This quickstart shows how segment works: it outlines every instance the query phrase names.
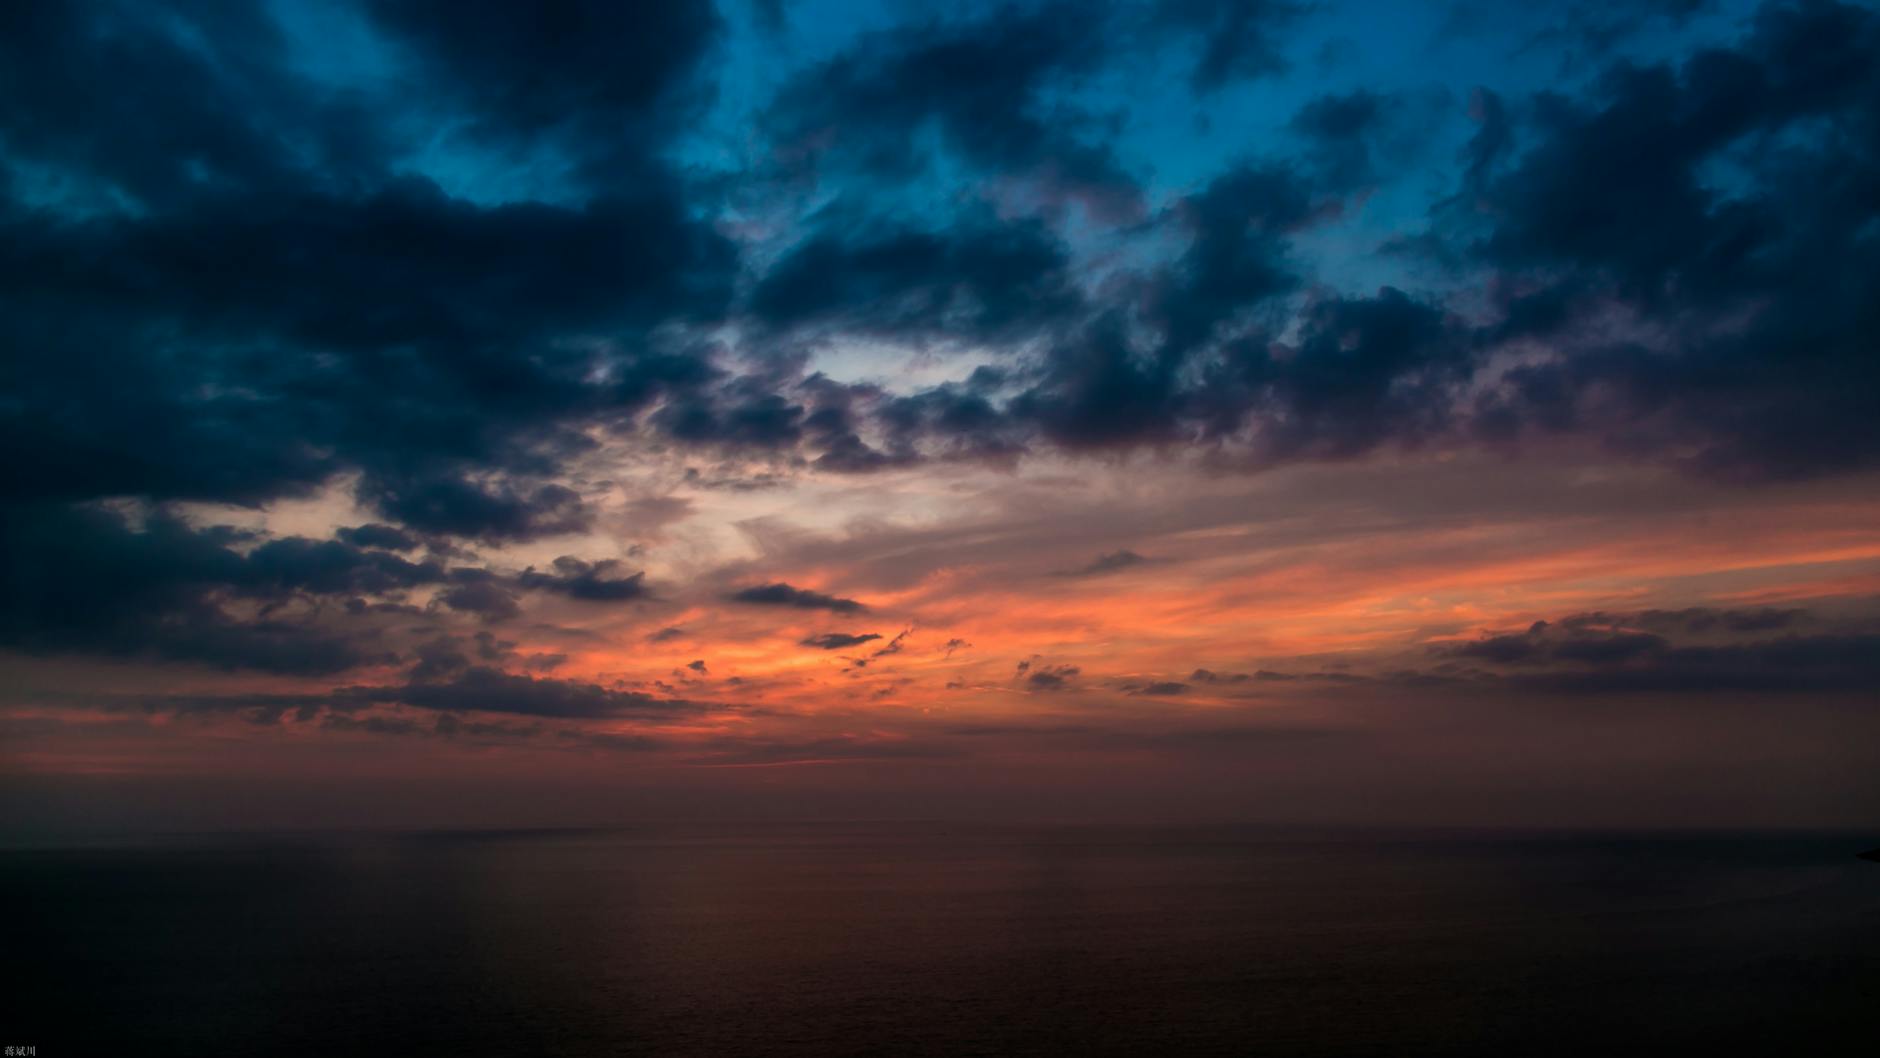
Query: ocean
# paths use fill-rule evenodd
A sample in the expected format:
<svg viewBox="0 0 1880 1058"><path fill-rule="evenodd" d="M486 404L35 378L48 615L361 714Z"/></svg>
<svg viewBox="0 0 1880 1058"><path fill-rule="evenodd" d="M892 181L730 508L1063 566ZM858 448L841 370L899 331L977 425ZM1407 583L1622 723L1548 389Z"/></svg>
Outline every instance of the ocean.
<svg viewBox="0 0 1880 1058"><path fill-rule="evenodd" d="M1842 834L1655 834L1311 833L1235 827L993 826L900 823L647 827L616 830L200 837L0 851L6 970L0 1044L36 1047L36 1055L1191 1055L1550 1055L1742 1053L1873 1054L1880 1003L1880 865L1854 857L1880 837Z"/></svg>

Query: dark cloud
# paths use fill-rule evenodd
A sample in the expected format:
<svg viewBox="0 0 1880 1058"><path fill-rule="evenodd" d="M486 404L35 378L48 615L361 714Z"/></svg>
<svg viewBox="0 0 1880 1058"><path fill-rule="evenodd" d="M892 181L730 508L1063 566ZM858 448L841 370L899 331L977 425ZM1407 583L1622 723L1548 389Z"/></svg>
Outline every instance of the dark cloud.
<svg viewBox="0 0 1880 1058"><path fill-rule="evenodd" d="M422 681L433 681L445 678L468 669L472 663L470 658L463 650L460 642L452 639L439 639L419 644L413 651L417 661L411 670L412 678Z"/></svg>
<svg viewBox="0 0 1880 1058"><path fill-rule="evenodd" d="M622 576L616 572L621 569L620 561L612 559L590 562L569 556L561 556L553 561L553 572L538 572L532 566L518 576L517 583L521 588L554 592L585 601L621 601L649 597L651 592L644 585L644 571Z"/></svg>
<svg viewBox="0 0 1880 1058"><path fill-rule="evenodd" d="M0 46L0 135L9 147L0 175L0 306L9 356L0 372L0 442L37 455L0 469L0 492L13 499L84 500L116 495L254 503L307 492L345 472L357 472L361 499L414 529L494 540L522 539L585 525L578 501L551 481L565 458L590 444L577 427L618 422L664 393L711 377L701 354L663 352L647 341L597 342L698 312L721 315L736 262L732 246L691 214L678 183L646 157L632 161L632 175L578 204L468 202L411 173L407 124L418 101L451 102L482 134L532 141L553 132L555 152L581 151L578 135L608 130L591 144L640 141L624 127L678 114L670 91L707 44L716 18L704 4L637 10L570 5L445 19L442 7L387 5L379 22L424 70L428 90L380 100L368 84L330 90L299 74L286 37L263 8L111 4L8 12ZM621 65L635 48L657 58Z"/></svg>
<svg viewBox="0 0 1880 1058"><path fill-rule="evenodd" d="M1178 361L1172 358L1143 357L1131 344L1126 321L1114 314L1097 320L1074 337L1050 349L1041 380L1015 398L1008 408L1020 423L1039 432L1051 442L1069 449L1091 449L1163 444L1176 439L1180 423L1175 371Z"/></svg>
<svg viewBox="0 0 1880 1058"><path fill-rule="evenodd" d="M1147 563L1151 560L1128 549L1121 549L1117 551L1101 554L1084 566L1071 570L1062 571L1057 575L1069 577L1097 576L1120 571Z"/></svg>
<svg viewBox="0 0 1880 1058"><path fill-rule="evenodd" d="M855 613L864 611L866 607L858 601L794 587L782 581L738 590L727 597L732 601L761 605L828 610L841 613Z"/></svg>
<svg viewBox="0 0 1880 1058"><path fill-rule="evenodd" d="M268 541L248 552L237 583L243 590L262 593L303 591L315 594L384 594L443 581L447 574L437 562L414 563L381 551L363 549L339 540L323 541L294 537Z"/></svg>
<svg viewBox="0 0 1880 1058"><path fill-rule="evenodd" d="M946 155L981 171L1032 180L1049 196L1079 197L1109 209L1135 209L1141 192L1110 149L1098 141L1096 121L1050 93L1101 66L1108 23L1080 6L1049 4L1031 7L1010 6L976 19L899 27L867 35L854 48L806 71L781 90L767 121L790 156L812 165L839 165L879 179L906 180L934 161L923 147L932 138Z"/></svg>
<svg viewBox="0 0 1880 1058"><path fill-rule="evenodd" d="M1559 624L1569 628L1631 626L1656 632L1700 634L1715 632L1747 633L1782 630L1811 623L1811 616L1806 610L1769 608L1741 609L1692 607L1678 610L1650 610L1625 614L1595 612L1572 615L1561 619Z"/></svg>
<svg viewBox="0 0 1880 1058"><path fill-rule="evenodd" d="M629 714L660 714L696 708L692 703L658 698L635 691L615 690L589 683L512 674L493 667L472 665L452 672L442 679L415 679L399 687L350 687L334 693L336 699L357 704L392 703L445 712L491 712L566 719L590 719Z"/></svg>
<svg viewBox="0 0 1880 1058"><path fill-rule="evenodd" d="M436 477L399 484L375 479L362 491L380 510L421 531L499 542L578 533L589 527L591 517L577 492L560 485L546 483L525 494L506 484L488 488L456 477Z"/></svg>
<svg viewBox="0 0 1880 1058"><path fill-rule="evenodd" d="M765 274L749 298L749 312L768 326L836 325L848 333L877 333L902 342L930 334L979 339L1009 338L1062 318L1078 301L1070 282L1068 252L1046 228L1035 222L1004 223L985 218L955 222L945 231L894 229L858 230L850 223L836 222L799 244Z"/></svg>
<svg viewBox="0 0 1880 1058"><path fill-rule="evenodd" d="M358 635L322 622L315 611L294 603L304 597L390 592L442 582L448 576L441 567L335 541L284 538L256 544L252 537L227 528L198 529L164 512L150 513L137 526L112 511L51 505L7 506L0 518L0 642L28 651L54 653L73 651L197 662L215 667L313 675L332 673L386 658L386 652Z"/></svg>
<svg viewBox="0 0 1880 1058"><path fill-rule="evenodd" d="M881 658L897 655L902 652L906 641L912 633L912 629L908 628L899 633L882 646L868 653L866 657L847 657L848 668L843 671L853 673L866 668ZM878 639L880 636L868 636L867 639Z"/></svg>
<svg viewBox="0 0 1880 1058"><path fill-rule="evenodd" d="M1880 633L1783 636L1772 640L1718 645L1662 647L1625 653L1617 658L1603 657L1582 667L1510 676L1520 686L1577 693L1674 692L1805 692L1868 693L1880 678Z"/></svg>
<svg viewBox="0 0 1880 1058"><path fill-rule="evenodd" d="M431 682L448 678L465 671L479 663L490 665L514 665L538 671L551 670L566 662L566 654L517 654L515 642L498 639L490 630L482 630L469 637L447 635L418 644L411 652L416 661L409 671L410 678L419 682Z"/></svg>
<svg viewBox="0 0 1880 1058"><path fill-rule="evenodd" d="M1241 165L1214 178L1206 187L1178 202L1173 214L1190 237L1186 250L1154 281L1151 309L1168 352L1177 355L1187 354L1211 336L1225 322L1272 297L1290 291L1301 282L1296 265L1287 259L1289 237L1325 215L1330 206L1303 175L1282 164Z"/></svg>
<svg viewBox="0 0 1880 1058"><path fill-rule="evenodd" d="M1392 443L1415 445L1451 427L1456 391L1467 381L1474 358L1470 347L1443 311L1389 287L1370 298L1327 298L1310 307L1300 341L1280 359L1270 349L1248 354L1238 366L1245 381L1265 394L1268 404L1266 420L1260 426L1261 445L1271 458L1349 458Z"/></svg>
<svg viewBox="0 0 1880 1058"><path fill-rule="evenodd" d="M1510 664L1528 661L1543 656L1540 633L1546 626L1546 622L1539 622L1524 635L1504 635L1488 636L1476 641L1453 648L1455 656L1502 664Z"/></svg>
<svg viewBox="0 0 1880 1058"><path fill-rule="evenodd" d="M837 388L818 375L806 380L804 387L820 390L819 406L805 418L806 431L814 444L823 450L813 464L817 469L840 473L869 473L918 462L922 457L912 444L896 437L889 452L871 446L858 434L861 427L849 392L833 395L828 391Z"/></svg>
<svg viewBox="0 0 1880 1058"><path fill-rule="evenodd" d="M868 642L878 640L882 638L879 634L873 633L858 634L836 633L831 632L812 636L802 641L802 645L824 650L833 650L849 648Z"/></svg>
<svg viewBox="0 0 1880 1058"><path fill-rule="evenodd" d="M1621 663L1663 651L1668 645L1664 637L1642 632L1618 632L1609 634L1579 636L1557 644L1552 649L1552 656L1559 660L1597 665Z"/></svg>
<svg viewBox="0 0 1880 1058"><path fill-rule="evenodd" d="M682 628L674 626L661 629L647 636L648 642L657 643L670 641L686 637L688 633Z"/></svg>
<svg viewBox="0 0 1880 1058"><path fill-rule="evenodd" d="M1543 343L1558 355L1511 372L1504 387L1483 402L1481 429L1495 437L1531 430L1607 435L1620 451L1730 477L1803 476L1870 465L1880 454L1880 382L1872 353L1877 311L1866 292L1880 273L1880 243L1858 218L1874 215L1880 181L1880 74L1867 58L1880 43L1880 14L1835 3L1765 6L1738 45L1701 51L1678 63L1614 66L1586 98L1543 95L1532 101L1525 129L1532 146L1483 156L1465 206L1473 259L1517 278L1504 286L1505 334ZM1633 324L1615 338L1613 321Z"/></svg>
<svg viewBox="0 0 1880 1058"><path fill-rule="evenodd" d="M631 326L689 302L666 265L643 257L645 245L696 244L675 204L477 207L408 180L358 200L285 195L247 201L213 199L179 213L63 222L47 211L0 213L11 356L0 382L21 401L0 415L0 435L41 455L0 475L9 495L57 498L127 495L248 502L304 492L346 469L360 470L360 498L419 531L513 540L584 525L578 497L537 479L591 444L572 425L632 412L663 392L704 381L711 373L697 355L610 351L566 339ZM167 333L191 337L185 350L159 355ZM293 348L305 355L263 357L254 349ZM371 312L333 312L334 305L372 305ZM113 387L89 385L99 376L119 379Z"/></svg>
<svg viewBox="0 0 1880 1058"><path fill-rule="evenodd" d="M1251 678L1245 673L1222 673L1204 668L1197 668L1191 674L1189 678L1191 682L1207 684L1244 682Z"/></svg>
<svg viewBox="0 0 1880 1058"><path fill-rule="evenodd" d="M36 159L74 174L73 195L82 205L108 205L117 193L146 208L163 208L206 193L269 186L297 177L280 130L296 128L306 170L340 179L375 170L379 145L350 102L302 92L279 72L288 65L287 40L261 9L209 4L168 5L107 2L91 5L9 5L0 16L0 116L11 159Z"/></svg>
<svg viewBox="0 0 1880 1058"><path fill-rule="evenodd" d="M531 147L545 143L619 165L617 154L655 131L663 131L688 112L681 90L717 33L720 21L712 3L690 0L622 5L598 0L554 0L517 7L501 5L471 9L441 0L368 0L367 10L421 66L420 77L432 95L449 101L471 118L473 135Z"/></svg>
<svg viewBox="0 0 1880 1058"><path fill-rule="evenodd" d="M355 527L344 527L337 530L335 535L339 540L357 547L402 551L414 550L421 546L421 541L411 534L394 526L377 523L372 523Z"/></svg>
<svg viewBox="0 0 1880 1058"><path fill-rule="evenodd" d="M1392 443L1415 443L1453 423L1451 406L1475 359L1465 328L1438 307L1387 287L1371 297L1315 296L1284 343L1273 329L1272 311L1303 284L1298 267L1290 258L1292 237L1336 213L1337 200L1324 198L1307 179L1283 165L1237 167L1176 204L1167 221L1189 240L1186 249L1167 264L1127 282L1133 294L1074 327L1047 346L1027 385L1000 408L981 394L942 389L924 399L957 418L950 423L910 400L895 409L905 428L972 436L1005 433L1021 444L1036 436L1070 450L1208 443L1250 445L1268 460L1353 457Z"/></svg>
<svg viewBox="0 0 1880 1058"><path fill-rule="evenodd" d="M839 165L879 179L906 180L941 159L999 177L1032 182L1047 209L1067 198L1079 198L1103 214L1126 215L1141 208L1142 192L1108 143L1111 117L1079 107L1071 90L1113 67L1139 70L1169 45L1192 53L1192 83L1199 90L1212 91L1233 80L1275 73L1286 68L1280 36L1306 7L1286 0L1157 0L1146 5L1096 7L1049 2L1001 5L975 17L904 25L866 35L848 50L799 75L781 91L767 118L790 158L804 165Z"/></svg>
<svg viewBox="0 0 1880 1058"><path fill-rule="evenodd" d="M697 391L669 402L651 417L653 424L672 439L696 445L763 450L790 449L802 441L805 406L770 388L766 380L739 379L713 392Z"/></svg>
<svg viewBox="0 0 1880 1058"><path fill-rule="evenodd" d="M1442 435L1458 423L1455 403L1477 358L1464 328L1439 308L1387 287L1370 297L1323 297L1308 305L1292 342L1243 338L1217 349L1207 344L1226 320L1268 295L1257 288L1266 280L1235 272L1241 265L1218 260L1183 279L1186 257L1155 287L1166 339L1145 353L1120 318L1100 320L1079 337L1051 350L1042 380L1010 402L1007 411L1016 421L1033 423L1049 441L1071 449L1215 442L1249 447L1263 462L1354 458L1388 445L1412 446Z"/></svg>
<svg viewBox="0 0 1880 1058"><path fill-rule="evenodd" d="M461 568L453 571L450 585L437 594L437 601L452 610L473 614L488 622L506 621L519 615L521 608L511 588L497 575L482 569Z"/></svg>
<svg viewBox="0 0 1880 1058"><path fill-rule="evenodd" d="M980 367L965 385L949 384L915 394L899 396L883 403L877 417L897 446L911 451L917 442L926 441L928 450L939 456L993 462L1009 462L1028 449L1033 428L994 403L992 392L1004 384L1003 374L994 368Z"/></svg>
<svg viewBox="0 0 1880 1058"><path fill-rule="evenodd" d="M1488 673L1522 687L1583 693L1642 691L1852 691L1871 686L1880 676L1880 636L1866 626L1828 627L1804 634L1793 631L1796 626L1824 624L1801 611L1692 608L1678 611L1652 610L1633 613L1583 613L1535 623L1524 632L1494 635L1442 650L1448 656L1490 666Z"/></svg>
<svg viewBox="0 0 1880 1058"><path fill-rule="evenodd" d="M1067 689L1073 680L1081 673L1080 667L1073 665L1046 665L1032 668L1021 662L1021 672L1025 673L1025 681L1032 689L1040 691L1055 691Z"/></svg>
<svg viewBox="0 0 1880 1058"><path fill-rule="evenodd" d="M880 413L903 447L922 439L935 451L997 457L1042 441L1072 449L1211 443L1249 447L1259 462L1354 458L1385 447L1510 441L1532 431L1604 435L1621 453L1721 475L1804 475L1867 466L1880 451L1870 339L1877 323L1864 279L1880 272L1880 247L1854 218L1873 213L1880 158L1869 146L1880 123L1880 81L1856 55L1880 36L1880 16L1836 4L1766 7L1739 46L1706 50L1677 65L1616 67L1584 97L1545 93L1516 107L1489 91L1472 101L1481 127L1468 149L1460 193L1443 208L1449 235L1425 243L1453 266L1484 276L1499 320L1466 321L1436 301L1387 287L1371 297L1314 293L1295 317L1287 306L1307 280L1292 251L1296 236L1344 207L1334 189L1377 169L1378 134L1406 109L1405 100L1360 92L1309 103L1293 124L1309 146L1303 169L1283 162L1250 163L1223 174L1170 209L1165 224L1189 240L1173 261L1121 280L1081 318L1056 321L1038 358L1007 378L1011 396L953 386L895 400ZM998 439L975 453L968 439Z"/></svg>

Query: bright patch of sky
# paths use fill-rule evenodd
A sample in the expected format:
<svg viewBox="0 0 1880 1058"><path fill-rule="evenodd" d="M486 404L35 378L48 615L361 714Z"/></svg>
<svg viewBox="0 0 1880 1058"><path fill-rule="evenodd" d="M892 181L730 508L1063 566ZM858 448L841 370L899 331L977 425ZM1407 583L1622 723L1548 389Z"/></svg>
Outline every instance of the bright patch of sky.
<svg viewBox="0 0 1880 1058"><path fill-rule="evenodd" d="M893 394L911 394L948 382L963 382L980 366L1008 364L1011 356L980 349L949 347L910 349L902 344L850 337L836 337L818 347L812 355L809 370L820 372L839 382L874 384Z"/></svg>

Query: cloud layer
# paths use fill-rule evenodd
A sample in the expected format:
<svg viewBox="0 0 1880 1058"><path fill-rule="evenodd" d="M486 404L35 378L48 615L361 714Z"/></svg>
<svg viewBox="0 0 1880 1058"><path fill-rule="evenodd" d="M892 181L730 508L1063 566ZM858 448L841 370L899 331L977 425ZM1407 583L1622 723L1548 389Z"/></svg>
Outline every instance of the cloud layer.
<svg viewBox="0 0 1880 1058"><path fill-rule="evenodd" d="M196 720L257 738L387 739L567 755L631 753L722 768L887 760L935 765L999 750L1100 773L1105 755L1367 746L1384 729L1441 756L1447 721L1413 724L1374 705L1485 697L1562 732L1557 701L1799 700L1832 710L1873 687L1880 571L1872 487L1880 460L1880 13L1828 0L1479 13L1408 4L1390 31L1332 5L1206 0L958 5L548 2L523 6L291 1L255 9L107 1L0 12L0 597L1 720L41 734L22 762L90 761L74 725ZM1716 739L1751 739L1757 721L1735 716Z"/></svg>

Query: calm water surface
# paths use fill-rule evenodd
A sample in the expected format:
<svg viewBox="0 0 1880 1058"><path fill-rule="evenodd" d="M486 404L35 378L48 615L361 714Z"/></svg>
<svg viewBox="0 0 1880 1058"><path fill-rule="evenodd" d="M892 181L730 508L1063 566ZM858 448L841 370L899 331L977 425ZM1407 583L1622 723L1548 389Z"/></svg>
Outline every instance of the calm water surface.
<svg viewBox="0 0 1880 1058"><path fill-rule="evenodd" d="M1880 995L1880 865L1854 859L1867 835L1585 837L1376 835L1327 839L1230 828L1004 828L895 824L171 840L135 846L0 851L6 976L0 1042L36 1044L39 1055L290 1054L1060 1054L1497 1055L1724 1051L1778 1054L1871 1054Z"/></svg>

